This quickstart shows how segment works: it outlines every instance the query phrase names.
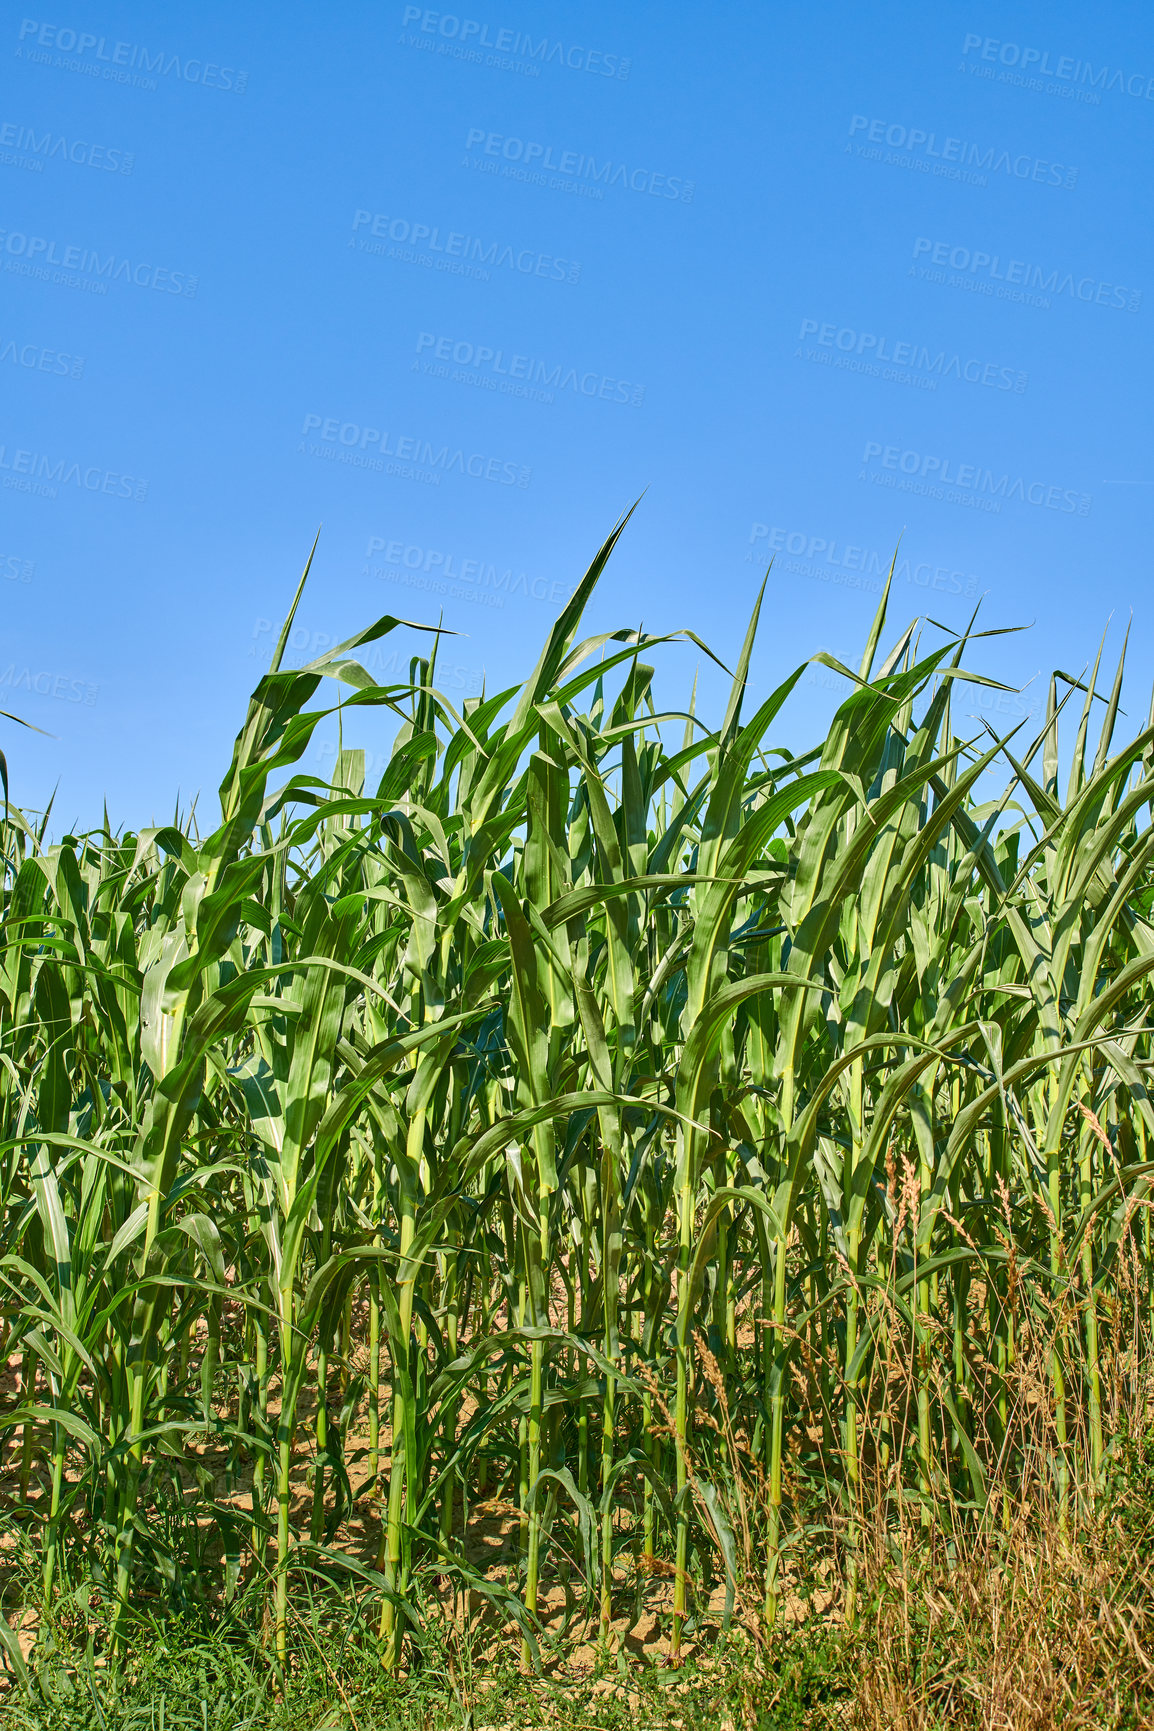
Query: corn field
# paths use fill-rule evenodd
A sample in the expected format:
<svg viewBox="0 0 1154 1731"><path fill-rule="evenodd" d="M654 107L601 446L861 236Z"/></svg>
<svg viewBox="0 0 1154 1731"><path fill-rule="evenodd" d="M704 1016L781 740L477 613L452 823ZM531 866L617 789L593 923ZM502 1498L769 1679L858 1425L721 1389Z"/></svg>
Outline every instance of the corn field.
<svg viewBox="0 0 1154 1731"><path fill-rule="evenodd" d="M820 1489L828 1588L852 1610L863 1507L997 1528L1039 1486L1063 1524L1099 1486L1146 1375L1154 1314L1150 1228L1153 725L1117 745L1123 668L1052 678L1045 720L1004 740L962 717L983 634L910 624L885 648L888 585L856 671L819 656L849 684L824 741L798 756L772 740L805 661L751 713L747 678L761 601L742 645L721 723L660 706L653 664L666 640L629 629L579 640L580 618L624 523L600 550L522 685L453 706L437 689L437 627L403 684L378 685L355 653L403 625L389 616L300 671L281 666L303 582L220 786L220 821L48 839L13 807L6 810L0 1040L3 1360L0 1425L5 1528L33 1559L42 1602L83 1579L105 1600L121 1643L144 1608L167 1613L264 1583L274 1645L286 1654L293 1584L309 1572L371 1598L385 1665L403 1664L437 1595L479 1607L532 1649L560 1591L595 1639L646 1595L660 1606L675 1658L714 1593L770 1628L794 1592ZM380 785L363 787L364 752L342 749L330 782L298 771L322 718L384 708L397 732ZM499 1531L499 1567L477 1538Z"/></svg>

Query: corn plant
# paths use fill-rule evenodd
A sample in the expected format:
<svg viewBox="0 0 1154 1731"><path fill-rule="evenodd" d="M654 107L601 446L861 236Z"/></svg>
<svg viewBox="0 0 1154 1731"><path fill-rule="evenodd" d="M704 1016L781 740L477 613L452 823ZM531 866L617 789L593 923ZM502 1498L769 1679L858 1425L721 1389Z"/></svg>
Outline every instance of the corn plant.
<svg viewBox="0 0 1154 1731"><path fill-rule="evenodd" d="M720 1580L726 1605L771 1625L791 1580L806 1497L819 1484L833 1496L830 1561L853 1614L863 1502L877 1485L931 1528L943 1511L993 1530L1042 1461L1059 1519L1101 1483L1123 1410L1117 1376L1142 1384L1154 1320L1150 1227L1153 721L1116 746L1125 671L1054 676L1038 736L1000 739L961 720L983 634L908 623L885 649L888 584L856 671L818 656L850 685L823 741L801 753L772 742L805 660L750 714L748 687L764 593L753 610L719 724L657 700L661 639L630 628L581 638L581 618L625 523L601 547L523 684L453 705L437 686L438 629L386 617L301 670L282 665L307 566L268 672L252 695L207 837L193 823L61 837L6 809L0 1001L3 1326L12 1385L0 1410L5 1490L39 1553L43 1602L82 1577L107 1597L121 1644L139 1613L229 1597L269 1579L275 1647L286 1662L293 1578L337 1570L377 1604L383 1662L396 1667L431 1607L462 1585L519 1630L527 1660L564 1597L603 1640L646 1594L668 1621L675 1656ZM396 727L386 771L367 788L362 751L342 748L329 782L299 769L315 729L336 710L344 735L369 706ZM428 632L405 681L380 685L355 652L402 628ZM1021 1365L1045 1365L1026 1425ZM497 1523L501 1564L478 1561L476 1540Z"/></svg>

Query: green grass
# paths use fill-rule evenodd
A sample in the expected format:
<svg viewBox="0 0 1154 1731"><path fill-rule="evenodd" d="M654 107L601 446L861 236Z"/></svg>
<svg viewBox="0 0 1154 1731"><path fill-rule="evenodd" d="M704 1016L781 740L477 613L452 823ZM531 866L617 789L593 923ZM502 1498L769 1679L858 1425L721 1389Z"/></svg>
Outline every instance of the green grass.
<svg viewBox="0 0 1154 1731"><path fill-rule="evenodd" d="M425 1632L402 1675L382 1666L383 1649L355 1597L330 1590L291 1598L289 1665L279 1665L259 1596L243 1595L226 1610L138 1625L126 1653L111 1661L93 1605L61 1595L36 1652L29 1688L3 1703L4 1722L25 1731L307 1731L521 1731L552 1726L580 1731L851 1731L988 1731L1089 1731L1137 1731L1154 1721L1154 1591L1147 1560L1154 1523L1153 1437L1127 1445L1108 1490L1111 1514L1063 1545L1044 1515L1019 1528L993 1554L973 1544L915 1546L908 1556L886 1555L883 1527L868 1535L855 1623L813 1610L761 1641L744 1630L718 1635L678 1669L594 1646L576 1654L548 1644L542 1672L526 1675L512 1650L472 1630Z"/></svg>
<svg viewBox="0 0 1154 1731"><path fill-rule="evenodd" d="M842 1633L818 1628L793 1633L767 1666L741 1635L679 1669L596 1656L578 1669L557 1662L543 1676L525 1676L514 1661L479 1664L455 1652L431 1651L404 1677L390 1676L370 1644L350 1643L336 1604L313 1618L307 1639L298 1620L290 1670L283 1675L261 1640L260 1628L238 1617L209 1632L177 1620L137 1632L131 1654L113 1666L99 1665L60 1628L47 1643L31 1693L5 1707L5 1722L26 1731L294 1731L325 1725L363 1731L470 1731L552 1724L625 1731L637 1725L709 1731L727 1723L776 1731L840 1722L853 1694L852 1645Z"/></svg>

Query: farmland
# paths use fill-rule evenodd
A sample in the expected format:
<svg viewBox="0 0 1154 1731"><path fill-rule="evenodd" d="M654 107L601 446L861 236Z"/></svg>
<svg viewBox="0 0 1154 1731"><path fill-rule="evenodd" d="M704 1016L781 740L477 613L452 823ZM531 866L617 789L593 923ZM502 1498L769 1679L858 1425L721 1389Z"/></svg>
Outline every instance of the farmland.
<svg viewBox="0 0 1154 1731"><path fill-rule="evenodd" d="M1154 727L1123 713L1123 660L1051 679L1045 716L1002 739L967 715L984 675L981 631L887 622L888 587L858 664L832 669L847 689L824 740L800 754L774 742L806 659L759 705L748 698L756 609L719 718L664 690L661 639L628 629L581 639L581 616L623 526L600 549L521 685L454 703L437 688L438 633L422 627L407 681L378 685L360 652L405 627L390 616L301 670L281 665L293 615L245 714L212 821L60 838L9 809L0 1013L5 1624L0 1629L16 1692L75 1649L115 1669L160 1630L251 1620L273 1689L284 1693L335 1618L390 1687L471 1643L526 1678L579 1654L658 1657L671 1672L725 1649L768 1664L812 1626L910 1640L909 1582L931 1609L952 1577L951 1615L986 1627L995 1579L1070 1610L1035 1643L1056 1716L971 1722L1062 1724L1074 1672L1093 1681L1105 1642L1120 1668L1101 1688L1128 1702L1144 1687L1149 1588L1139 1568L1153 1310L1151 1239ZM366 787L363 751L342 749L327 781L298 766L335 705L347 737L367 706L396 724L388 767Z"/></svg>

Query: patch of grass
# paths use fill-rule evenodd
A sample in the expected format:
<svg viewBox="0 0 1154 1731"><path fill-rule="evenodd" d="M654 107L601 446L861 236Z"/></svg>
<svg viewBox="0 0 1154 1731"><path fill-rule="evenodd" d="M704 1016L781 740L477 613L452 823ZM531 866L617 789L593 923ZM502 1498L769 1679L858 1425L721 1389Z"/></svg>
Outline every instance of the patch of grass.
<svg viewBox="0 0 1154 1731"><path fill-rule="evenodd" d="M811 1726L846 1726L852 1702L851 1641L838 1632L806 1628L790 1632L771 1656L760 1658L743 1637L676 1671L650 1664L621 1668L609 1657L588 1669L543 1677L524 1676L511 1659L466 1689L445 1664L432 1663L402 1676L390 1675L370 1647L337 1652L337 1642L295 1652L285 1679L253 1642L172 1626L136 1643L134 1655L112 1669L97 1668L81 1654L58 1652L40 1666L35 1696L6 1704L5 1721L15 1731L305 1731L329 1727L360 1731L514 1731L552 1725L560 1731L636 1731L640 1727L678 1731L715 1731L726 1725L758 1731L800 1731Z"/></svg>
<svg viewBox="0 0 1154 1731"><path fill-rule="evenodd" d="M861 1524L857 1608L847 1624L841 1600L765 1632L757 1623L705 1641L679 1669L600 1646L575 1651L544 1643L542 1674L526 1673L512 1638L493 1644L493 1628L426 1617L405 1671L386 1669L387 1648L353 1594L293 1598L288 1663L280 1667L260 1594L247 1594L214 1620L139 1623L121 1661L113 1658L107 1630L74 1613L50 1618L30 1662L34 1687L4 1703L4 1725L16 1731L545 1731L1109 1731L1143 1731L1154 1724L1154 1503L1149 1438L1136 1437L1121 1450L1101 1508L1064 1533L1047 1510L1011 1513L1007 1526L982 1538L886 1519L883 1511ZM817 1551L796 1560L799 1579L814 1580L823 1560Z"/></svg>

